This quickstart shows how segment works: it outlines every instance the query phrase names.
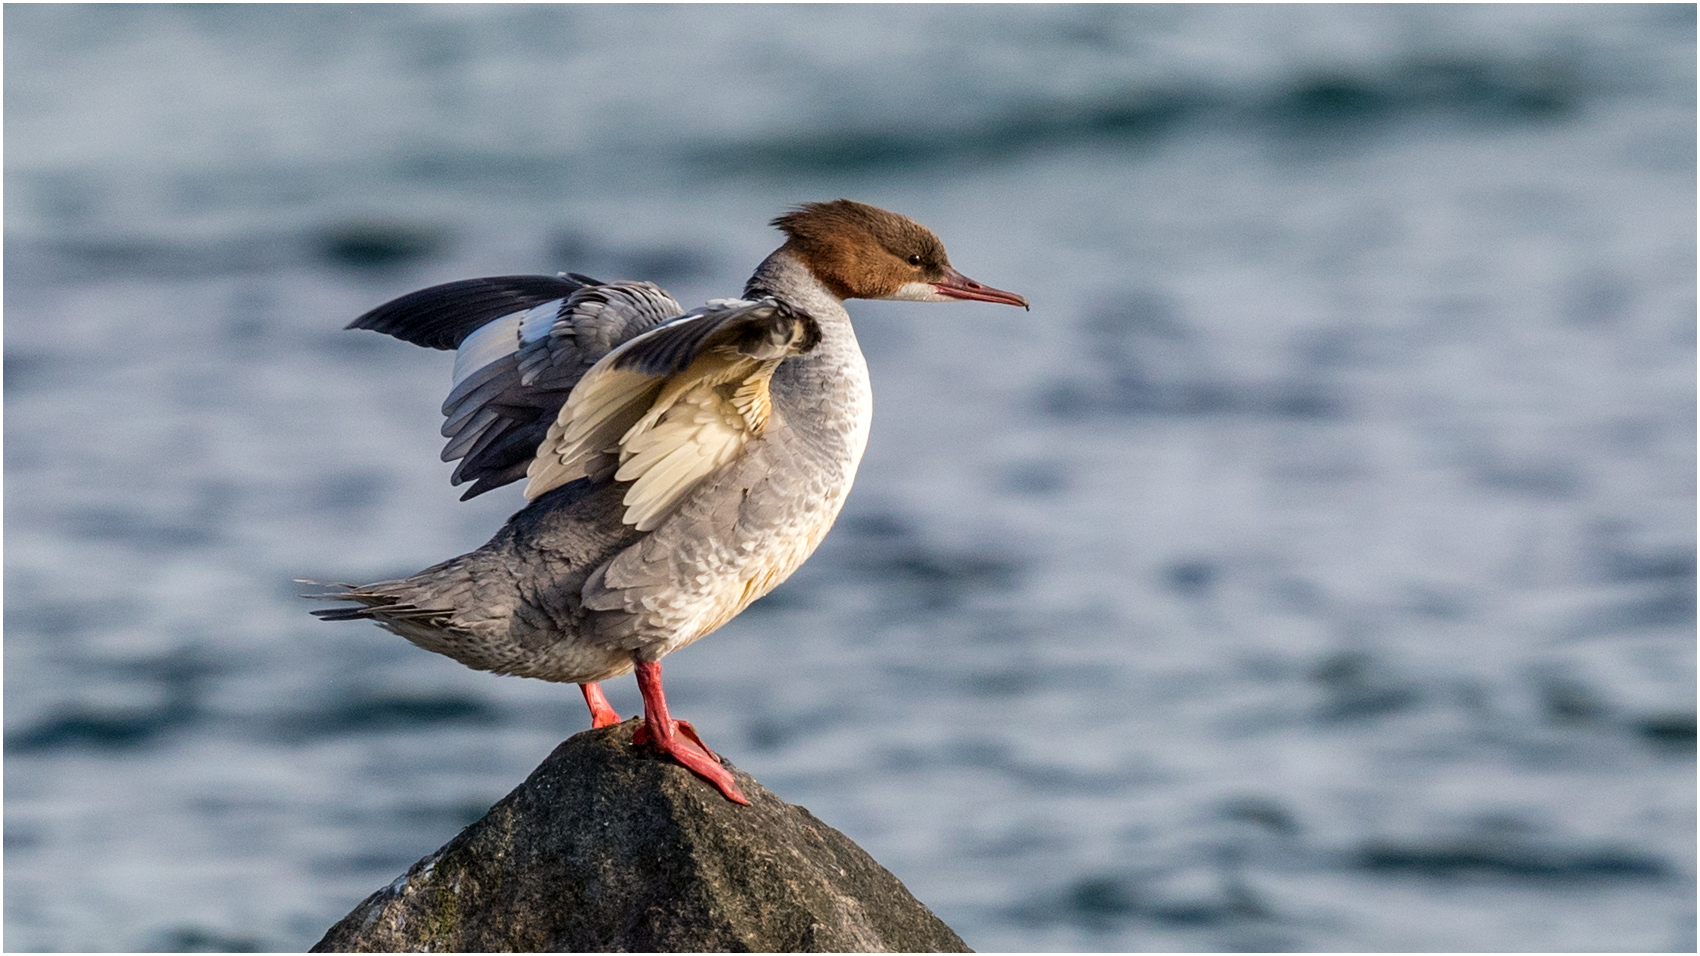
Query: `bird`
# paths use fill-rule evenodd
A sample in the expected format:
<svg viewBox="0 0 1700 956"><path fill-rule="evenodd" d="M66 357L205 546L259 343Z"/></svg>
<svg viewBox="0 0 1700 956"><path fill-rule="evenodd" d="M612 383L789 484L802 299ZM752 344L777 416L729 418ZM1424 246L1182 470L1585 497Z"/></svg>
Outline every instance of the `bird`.
<svg viewBox="0 0 1700 956"><path fill-rule="evenodd" d="M459 460L450 482L469 485L463 500L524 479L526 504L484 546L403 579L351 586L312 597L350 603L311 612L327 621L367 620L475 669L579 685L596 729L621 722L598 683L635 671L645 714L633 737L686 767L736 804L749 802L690 722L672 718L662 687L661 658L719 628L791 575L818 546L843 507L868 440L873 407L869 376L845 300L974 301L1031 308L1024 297L973 281L952 267L940 238L909 217L848 199L799 204L771 221L785 241L757 266L738 298L715 299L689 312L653 282L596 280L577 273L476 278L433 286L378 305L347 326L454 353L453 385L443 407L444 462Z"/></svg>

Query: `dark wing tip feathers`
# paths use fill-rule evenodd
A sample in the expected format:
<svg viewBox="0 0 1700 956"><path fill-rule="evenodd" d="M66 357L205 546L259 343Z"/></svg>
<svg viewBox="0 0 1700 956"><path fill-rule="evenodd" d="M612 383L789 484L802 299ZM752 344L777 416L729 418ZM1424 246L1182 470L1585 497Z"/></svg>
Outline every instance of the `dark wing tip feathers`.
<svg viewBox="0 0 1700 956"><path fill-rule="evenodd" d="M467 336L492 320L568 296L589 283L584 276L505 276L461 280L413 292L380 305L352 321L346 328L377 331L420 346L445 350L456 349Z"/></svg>

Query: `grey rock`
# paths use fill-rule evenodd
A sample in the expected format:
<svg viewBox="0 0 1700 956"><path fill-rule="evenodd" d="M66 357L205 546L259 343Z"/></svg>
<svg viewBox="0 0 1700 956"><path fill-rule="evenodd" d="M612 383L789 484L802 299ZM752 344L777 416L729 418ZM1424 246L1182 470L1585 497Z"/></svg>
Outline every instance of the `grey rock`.
<svg viewBox="0 0 1700 956"><path fill-rule="evenodd" d="M681 766L631 742L634 721L579 734L561 744L525 782L454 839L354 909L313 948L313 952L828 952L970 952L961 939L853 842L800 807L785 803L738 769L730 768L752 806L736 806Z"/></svg>

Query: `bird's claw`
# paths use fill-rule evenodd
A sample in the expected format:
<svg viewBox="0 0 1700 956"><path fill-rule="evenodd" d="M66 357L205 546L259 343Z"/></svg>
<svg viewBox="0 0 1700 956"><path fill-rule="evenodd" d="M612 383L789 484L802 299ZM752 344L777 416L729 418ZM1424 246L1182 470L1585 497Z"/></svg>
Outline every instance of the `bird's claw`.
<svg viewBox="0 0 1700 956"><path fill-rule="evenodd" d="M704 743L690 722L683 720L673 720L675 731L681 733L704 752L711 759L718 762L720 757ZM641 744L649 742L651 738L647 722L634 732L633 740L635 744Z"/></svg>
<svg viewBox="0 0 1700 956"><path fill-rule="evenodd" d="M751 804L737 786L730 772L719 762L719 758L704 744L692 725L687 721L673 720L667 733L652 733L648 718L634 733L633 742L640 745L647 743L716 787L728 800L743 805Z"/></svg>

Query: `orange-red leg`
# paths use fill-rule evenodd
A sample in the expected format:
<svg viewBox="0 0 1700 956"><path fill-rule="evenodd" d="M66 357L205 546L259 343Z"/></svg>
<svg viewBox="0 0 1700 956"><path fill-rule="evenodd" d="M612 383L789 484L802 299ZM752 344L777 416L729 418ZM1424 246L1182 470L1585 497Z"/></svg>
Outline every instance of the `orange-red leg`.
<svg viewBox="0 0 1700 956"><path fill-rule="evenodd" d="M597 683L584 683L579 685L591 714L593 727L598 729L620 723L620 718L613 709Z"/></svg>
<svg viewBox="0 0 1700 956"><path fill-rule="evenodd" d="M644 700L644 725L634 735L634 743L648 743L718 788L727 799L747 806L750 802L736 785L731 774L701 740L694 728L688 722L675 720L670 717L662 688L660 663L637 661L635 669L639 688Z"/></svg>

